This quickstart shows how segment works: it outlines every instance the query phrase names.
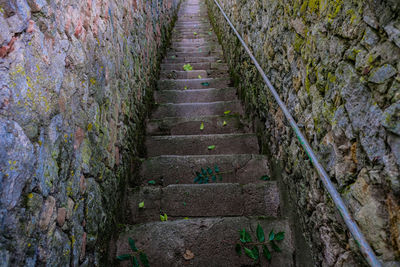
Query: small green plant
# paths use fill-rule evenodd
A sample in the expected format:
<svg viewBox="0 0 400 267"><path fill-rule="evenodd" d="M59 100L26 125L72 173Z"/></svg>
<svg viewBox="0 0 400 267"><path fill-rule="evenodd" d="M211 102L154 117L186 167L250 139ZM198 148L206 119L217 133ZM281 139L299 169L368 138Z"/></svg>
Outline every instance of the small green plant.
<svg viewBox="0 0 400 267"><path fill-rule="evenodd" d="M131 261L133 265L133 267L140 267L140 265L138 259L139 258L142 265L142 266L147 267L149 267L149 263L147 255L143 252L138 250L133 239L129 237L128 240L130 248L133 251L129 254L124 254L117 256L117 259L120 261Z"/></svg>
<svg viewBox="0 0 400 267"><path fill-rule="evenodd" d="M216 164L213 169L209 167L205 168L207 169L201 168L201 172L196 172L196 176L193 183L206 184L212 181L212 182L216 182L218 178L221 182L222 180L222 176L219 168Z"/></svg>
<svg viewBox="0 0 400 267"><path fill-rule="evenodd" d="M269 179L271 178L267 175L262 175L264 176L260 177L260 180L267 181L271 180Z"/></svg>
<svg viewBox="0 0 400 267"><path fill-rule="evenodd" d="M166 213L163 214L165 215L160 215L160 219L162 222L167 221L168 221L168 217Z"/></svg>
<svg viewBox="0 0 400 267"><path fill-rule="evenodd" d="M262 252L265 258L270 262L272 257L270 250L271 247L275 252L280 252L282 251L276 243L278 241L282 241L285 236L285 232L281 232L275 233L272 229L267 238L265 236L264 231L260 224L258 224L256 232L258 242L253 242L250 233L245 230L245 228L239 230L240 238L240 243L237 243L235 247L236 253L240 256L243 250L245 255L257 262L261 261L260 260L260 253L259 248L261 247Z"/></svg>
<svg viewBox="0 0 400 267"><path fill-rule="evenodd" d="M187 71L192 71L193 69L193 67L189 64L185 64L183 67L184 70Z"/></svg>

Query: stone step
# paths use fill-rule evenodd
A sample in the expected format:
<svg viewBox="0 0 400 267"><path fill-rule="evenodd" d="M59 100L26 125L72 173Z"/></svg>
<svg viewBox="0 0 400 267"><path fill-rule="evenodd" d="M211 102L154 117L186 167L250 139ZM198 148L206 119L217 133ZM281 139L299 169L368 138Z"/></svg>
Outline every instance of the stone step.
<svg viewBox="0 0 400 267"><path fill-rule="evenodd" d="M224 115L224 111L230 111L230 114L234 115L239 114L243 114L243 109L239 100L234 100L232 101L225 101L202 103L170 103L158 104L157 108L152 112L151 117L153 119L157 119L171 117L192 117L201 116Z"/></svg>
<svg viewBox="0 0 400 267"><path fill-rule="evenodd" d="M212 25L209 23L202 21L177 21L177 23L175 25L174 30L178 31L183 30L189 30L194 29L192 30L201 29L208 30L212 29Z"/></svg>
<svg viewBox="0 0 400 267"><path fill-rule="evenodd" d="M199 21L200 22L193 21L195 22L180 22L178 21L175 25L174 30L178 31L183 30L195 30L197 29L208 30L212 29L212 25L210 23Z"/></svg>
<svg viewBox="0 0 400 267"><path fill-rule="evenodd" d="M163 63L184 63L184 64L188 63L192 63L211 62L216 62L219 60L223 60L219 58L214 56L198 57L180 57L172 56L174 57L169 56L171 57L166 57L163 61Z"/></svg>
<svg viewBox="0 0 400 267"><path fill-rule="evenodd" d="M246 125L239 118L239 116L207 116L197 117L190 118L181 117L177 118L164 118L156 120L150 120L147 124L147 134L152 135L196 135L217 134L240 133L249 133L250 131ZM204 126L203 130L200 129L202 122Z"/></svg>
<svg viewBox="0 0 400 267"><path fill-rule="evenodd" d="M271 177L267 157L262 155L254 154L236 154L232 155L210 155L206 156L202 155L196 156L161 156L149 158L142 163L140 170L140 178L143 185L147 185L149 181L154 180L157 185L184 184L194 183L194 179L196 176L195 172L207 167L214 168L216 164L219 168L223 180L217 179L216 183L238 183L242 184L262 182L261 177L265 175Z"/></svg>
<svg viewBox="0 0 400 267"><path fill-rule="evenodd" d="M197 33L197 35L195 35L192 33L188 34L184 34L180 33L179 34L175 33L172 37L173 40L177 42L185 39L196 40L200 39L204 39L208 41L212 41L217 42L218 40L216 35L212 33L205 33L201 34Z"/></svg>
<svg viewBox="0 0 400 267"><path fill-rule="evenodd" d="M172 41L172 45L177 46L194 46L205 45L218 44L218 42L216 38L207 38L209 39L199 38L195 39L191 38L181 38L179 39L175 39Z"/></svg>
<svg viewBox="0 0 400 267"><path fill-rule="evenodd" d="M212 47L201 47L195 48L191 47L187 47L173 48L172 47L168 49L168 53L189 53L189 55L191 55L196 56L193 54L200 52L214 53L218 54L222 54L222 49L219 47L216 48Z"/></svg>
<svg viewBox="0 0 400 267"><path fill-rule="evenodd" d="M215 41L208 40L207 42L203 43L193 43L181 41L175 41L175 40L171 42L171 49L186 48L195 48L197 49L202 48L200 49L206 48L210 48L221 49L221 47L218 42L219 41L213 40ZM188 40L194 40L192 39L185 39Z"/></svg>
<svg viewBox="0 0 400 267"><path fill-rule="evenodd" d="M219 57L223 57L222 51L217 52L213 51L193 52L180 52L168 51L167 56L165 57L170 58L171 56L178 57L203 57L212 56Z"/></svg>
<svg viewBox="0 0 400 267"><path fill-rule="evenodd" d="M275 181L261 183L241 185L237 183L220 183L198 184L172 184L165 187L155 186L144 186L139 188L129 189L127 193L127 208L126 212L127 224L134 224L160 220L158 215L166 213L170 219L188 217L236 216L258 216L277 217L279 214L280 201L278 187ZM139 208L140 202L144 202L144 208Z"/></svg>
<svg viewBox="0 0 400 267"><path fill-rule="evenodd" d="M160 75L160 79L190 79L209 78L206 70L202 70L184 71L179 71L173 70L171 71L161 71ZM224 72L226 78L228 78L228 75L227 77L226 72ZM163 61L166 63L172 63L167 61L168 62Z"/></svg>
<svg viewBox="0 0 400 267"><path fill-rule="evenodd" d="M154 94L155 101L158 103L201 103L206 102L227 101L236 100L236 88L231 87L229 88L225 88L217 89L213 88L207 89L202 89L180 90L175 90L155 91Z"/></svg>
<svg viewBox="0 0 400 267"><path fill-rule="evenodd" d="M194 52L198 50L199 49L221 49L217 41L211 42L210 40L209 42L202 44L191 44L179 42L172 42L170 48L175 50L176 49L187 49L191 48Z"/></svg>
<svg viewBox="0 0 400 267"><path fill-rule="evenodd" d="M200 50L202 51L205 50L210 50L217 49L221 50L221 48L217 42L213 43L214 44L211 43L199 45L184 44L176 43L173 42L170 48L171 50L176 51L183 50L181 51L190 52L196 52Z"/></svg>
<svg viewBox="0 0 400 267"><path fill-rule="evenodd" d="M190 66L191 64L193 70L223 70L228 71L228 67L226 63L205 62L204 62L199 62L201 63L191 63ZM161 70L172 70L183 71L184 69L184 63L162 63L161 66Z"/></svg>
<svg viewBox="0 0 400 267"><path fill-rule="evenodd" d="M163 136L148 136L146 141L147 153L148 158L162 155L204 155L227 154L255 154L259 153L258 142L257 138L255 134L218 134L214 135L210 134L211 135L185 135ZM216 146L211 149L208 148L211 146Z"/></svg>
<svg viewBox="0 0 400 267"><path fill-rule="evenodd" d="M173 80L169 79L164 80L160 80L157 82L157 86L158 90L181 90L190 89L195 89L224 88L229 87L231 84L230 79L226 78L207 78L205 79L177 79Z"/></svg>
<svg viewBox="0 0 400 267"><path fill-rule="evenodd" d="M186 33L178 32L173 32L171 38L173 40L190 39L197 39L202 38L208 40L208 39L212 39L216 40L217 38L217 37L213 31L207 31L207 32L200 33L202 32L195 32L198 34L194 34L193 32Z"/></svg>
<svg viewBox="0 0 400 267"><path fill-rule="evenodd" d="M184 38L191 38L193 39L211 37L216 39L216 36L214 32L209 29L204 29L200 30L199 29L195 30L183 30L172 32L172 36L173 36L172 40Z"/></svg>
<svg viewBox="0 0 400 267"><path fill-rule="evenodd" d="M220 218L193 218L163 222L154 222L138 225L128 226L120 233L114 246L115 256L132 252L129 247L128 238L134 239L139 250L144 251L147 255L149 260L150 266L159 266L180 267L184 266L237 267L248 266L291 267L295 266L292 259L294 258L294 238L287 220L279 219L269 219L238 217L224 217ZM275 252L270 248L272 259L270 264L263 256L262 251L259 252L261 260L259 265L256 265L253 260L244 255L238 256L235 251L236 244L240 242L239 230L245 228L251 235L254 242L256 238L256 231L258 223L263 227L266 238L271 230L275 232L285 231L285 236L284 240L276 242L283 252ZM194 254L193 258L186 260L183 256L187 250ZM120 265L116 262L116 266L132 266L125 262ZM208 205L212 208L212 202Z"/></svg>
<svg viewBox="0 0 400 267"><path fill-rule="evenodd" d="M184 71L178 71L172 70L170 71L161 71L160 76L161 79L193 79L214 78L224 78L229 79L229 74L224 70L204 70Z"/></svg>

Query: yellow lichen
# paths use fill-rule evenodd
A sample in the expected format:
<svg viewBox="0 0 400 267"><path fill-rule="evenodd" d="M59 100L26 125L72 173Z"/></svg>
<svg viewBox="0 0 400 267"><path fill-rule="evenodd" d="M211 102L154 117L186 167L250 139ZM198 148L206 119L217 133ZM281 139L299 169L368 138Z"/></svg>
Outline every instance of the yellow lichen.
<svg viewBox="0 0 400 267"><path fill-rule="evenodd" d="M336 82L336 76L331 74L329 71L328 76L328 80L332 83Z"/></svg>
<svg viewBox="0 0 400 267"><path fill-rule="evenodd" d="M310 0L309 4L308 5L308 9L310 13L314 13L315 10L318 10L319 1L317 0Z"/></svg>
<svg viewBox="0 0 400 267"><path fill-rule="evenodd" d="M15 81L19 77L25 78L26 84L28 88L24 97L24 106L33 110L37 110L40 109L47 113L50 109L50 104L46 96L41 89L41 85L44 79L41 75L36 75L34 78L32 78L26 74L26 72L23 66L20 64L16 66L16 70L10 73L11 79L11 86L16 87L17 85ZM36 72L37 74L41 71L38 65L36 65ZM22 103L18 100L19 105Z"/></svg>
<svg viewBox="0 0 400 267"><path fill-rule="evenodd" d="M300 8L300 12L303 13L306 11L308 5L308 1L304 1Z"/></svg>

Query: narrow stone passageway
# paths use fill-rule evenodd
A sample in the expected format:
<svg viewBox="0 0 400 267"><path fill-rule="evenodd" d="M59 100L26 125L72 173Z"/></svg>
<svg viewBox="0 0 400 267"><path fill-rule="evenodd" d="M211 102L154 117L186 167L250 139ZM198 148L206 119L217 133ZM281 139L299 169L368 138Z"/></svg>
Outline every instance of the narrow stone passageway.
<svg viewBox="0 0 400 267"><path fill-rule="evenodd" d="M256 242L256 234L257 224L261 225L267 237L271 230L278 232L285 231L285 238L276 242L282 250L279 254L271 249L272 259L270 265L260 254L261 266L293 266L294 242L287 218L280 215L281 202L277 182L270 176L268 162L265 156L260 155L257 138L244 119L244 111L236 95L236 89L231 86L227 65L224 61L221 48L207 16L207 9L203 0L189 0L182 3L177 22L173 31L171 46L161 66L161 75L155 95L156 107L148 121L146 146L148 158L142 164L140 172L142 187L128 189L125 229L119 236L116 246L116 256L130 252L128 239L132 237L139 249L147 254L151 266L253 266L256 262L242 254L240 258L235 251L236 244L240 242L239 230L246 229Z"/></svg>

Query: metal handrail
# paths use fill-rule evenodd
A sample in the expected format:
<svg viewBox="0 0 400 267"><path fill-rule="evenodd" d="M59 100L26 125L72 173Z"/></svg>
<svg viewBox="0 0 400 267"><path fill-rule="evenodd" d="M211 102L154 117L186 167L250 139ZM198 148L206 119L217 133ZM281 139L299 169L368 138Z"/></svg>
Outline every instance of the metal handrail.
<svg viewBox="0 0 400 267"><path fill-rule="evenodd" d="M361 252L369 264L374 267L380 267L381 265L376 256L355 222L352 218L347 208L332 182L323 167L319 162L309 143L301 132L295 121L286 107L284 103L283 103L275 89L254 56L241 37L219 4L217 0L213 0L218 7L225 18L247 52L261 75L273 95L275 99L287 118L302 146L305 150L315 168L316 168L325 187L329 193L346 224L357 243Z"/></svg>

